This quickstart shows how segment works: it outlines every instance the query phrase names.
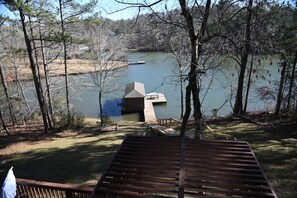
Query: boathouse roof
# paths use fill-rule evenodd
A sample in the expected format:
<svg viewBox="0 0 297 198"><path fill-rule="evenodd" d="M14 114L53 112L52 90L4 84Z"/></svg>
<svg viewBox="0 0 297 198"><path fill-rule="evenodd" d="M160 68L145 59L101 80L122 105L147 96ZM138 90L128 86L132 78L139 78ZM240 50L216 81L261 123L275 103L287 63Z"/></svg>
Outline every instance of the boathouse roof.
<svg viewBox="0 0 297 198"><path fill-rule="evenodd" d="M174 137L162 137L127 136L121 145L109 167L98 182L93 191L91 198L108 197L176 197L180 198L187 197L260 197L274 198L276 196L258 162L248 143L240 141L221 141L199 140Z"/></svg>
<svg viewBox="0 0 297 198"><path fill-rule="evenodd" d="M145 96L145 91L144 84L139 82L133 82L126 85L126 86L124 98L144 98Z"/></svg>

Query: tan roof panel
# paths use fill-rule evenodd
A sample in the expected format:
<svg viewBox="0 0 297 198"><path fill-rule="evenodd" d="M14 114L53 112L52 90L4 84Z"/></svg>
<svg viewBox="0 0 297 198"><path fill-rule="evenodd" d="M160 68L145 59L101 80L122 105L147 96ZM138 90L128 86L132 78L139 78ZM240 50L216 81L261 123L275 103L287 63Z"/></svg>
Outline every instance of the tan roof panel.
<svg viewBox="0 0 297 198"><path fill-rule="evenodd" d="M144 84L142 83L137 82L133 82L126 85L126 86L124 98L144 98L145 96L145 91Z"/></svg>

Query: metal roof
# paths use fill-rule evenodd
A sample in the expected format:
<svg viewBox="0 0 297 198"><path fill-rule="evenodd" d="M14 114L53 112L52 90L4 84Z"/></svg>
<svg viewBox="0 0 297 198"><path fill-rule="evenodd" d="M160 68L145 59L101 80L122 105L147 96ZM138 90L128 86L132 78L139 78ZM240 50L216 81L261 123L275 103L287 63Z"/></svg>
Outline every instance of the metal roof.
<svg viewBox="0 0 297 198"><path fill-rule="evenodd" d="M137 82L133 82L126 85L126 86L124 98L144 98L145 96L145 91L144 84L142 83Z"/></svg>
<svg viewBox="0 0 297 198"><path fill-rule="evenodd" d="M92 198L103 197L176 197L180 198L187 197L264 197L277 197L268 182L265 175L261 169L255 156L248 143L239 141L215 141L184 139L176 137L157 137L127 136L115 156L109 167L98 182L91 195Z"/></svg>

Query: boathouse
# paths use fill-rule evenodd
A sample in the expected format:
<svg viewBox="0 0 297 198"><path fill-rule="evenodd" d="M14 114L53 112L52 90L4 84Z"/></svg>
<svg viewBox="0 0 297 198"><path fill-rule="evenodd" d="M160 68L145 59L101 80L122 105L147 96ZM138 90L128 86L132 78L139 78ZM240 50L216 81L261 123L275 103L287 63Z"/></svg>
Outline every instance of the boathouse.
<svg viewBox="0 0 297 198"><path fill-rule="evenodd" d="M145 107L145 91L144 84L139 82L133 82L126 85L125 93L123 99L123 107L122 111L125 112L136 112L143 111Z"/></svg>

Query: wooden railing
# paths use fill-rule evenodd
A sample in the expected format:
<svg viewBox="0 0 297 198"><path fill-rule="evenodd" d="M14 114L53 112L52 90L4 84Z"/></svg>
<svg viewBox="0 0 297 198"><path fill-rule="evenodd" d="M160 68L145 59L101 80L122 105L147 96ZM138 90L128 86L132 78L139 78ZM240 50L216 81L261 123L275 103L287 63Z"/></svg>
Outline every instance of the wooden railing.
<svg viewBox="0 0 297 198"><path fill-rule="evenodd" d="M85 187L81 188L73 185L48 182L39 181L24 179L17 178L17 198L31 198L35 197L42 198L89 198L92 191L92 187Z"/></svg>
<svg viewBox="0 0 297 198"><path fill-rule="evenodd" d="M161 126L170 127L174 125L179 124L182 122L178 120L173 118L168 118L170 119L158 119L158 124Z"/></svg>

